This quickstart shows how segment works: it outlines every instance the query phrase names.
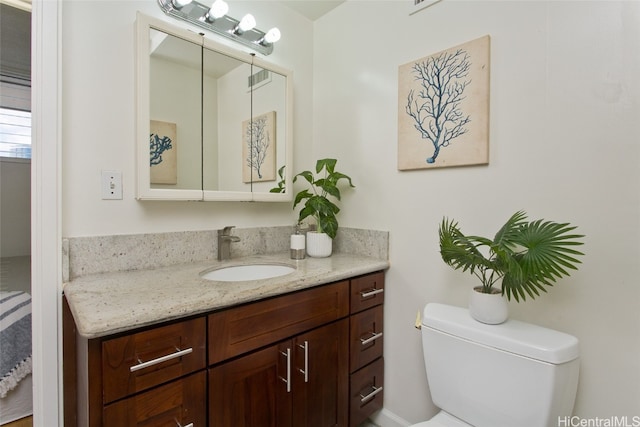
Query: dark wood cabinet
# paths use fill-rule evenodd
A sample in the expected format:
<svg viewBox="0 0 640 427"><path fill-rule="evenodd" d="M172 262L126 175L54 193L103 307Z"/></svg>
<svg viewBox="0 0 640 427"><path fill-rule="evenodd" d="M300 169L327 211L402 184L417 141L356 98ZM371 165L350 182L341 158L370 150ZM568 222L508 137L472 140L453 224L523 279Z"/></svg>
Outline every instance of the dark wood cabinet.
<svg viewBox="0 0 640 427"><path fill-rule="evenodd" d="M206 421L206 320L201 317L162 325L113 337L107 337L88 340L75 335L69 337L74 328L64 329L65 341L75 340L77 363L74 388L65 383L65 400L77 400L75 417L65 413L65 426L117 426L121 427L150 426L203 425Z"/></svg>
<svg viewBox="0 0 640 427"><path fill-rule="evenodd" d="M348 420L348 358L348 319L345 318L279 343L210 368L209 396L210 426L250 427L254 426L275 427L301 426L314 427L347 426Z"/></svg>
<svg viewBox="0 0 640 427"><path fill-rule="evenodd" d="M191 320L154 328L149 330L102 341L102 352L103 402L108 403L196 371L206 367L206 325L204 319L197 318Z"/></svg>
<svg viewBox="0 0 640 427"><path fill-rule="evenodd" d="M348 425L349 301L349 280L331 284L216 312L208 316L210 378L209 390L210 426L272 426L279 427L298 426L319 427L344 426ZM228 361L224 361L238 355L242 356ZM270 347L257 350L266 344Z"/></svg>
<svg viewBox="0 0 640 427"><path fill-rule="evenodd" d="M208 316L208 329L209 341L208 352L210 365L287 338L349 315L349 281L342 281L230 308L213 313Z"/></svg>
<svg viewBox="0 0 640 427"><path fill-rule="evenodd" d="M287 374L286 345L277 344L224 363L209 369L209 426L226 426L249 427L253 426L276 427L291 425L291 412L292 398L283 381Z"/></svg>
<svg viewBox="0 0 640 427"><path fill-rule="evenodd" d="M348 425L348 359L348 320L346 318L309 332L293 339L292 348L293 357L292 368L293 420L292 426L326 427L343 426Z"/></svg>
<svg viewBox="0 0 640 427"><path fill-rule="evenodd" d="M351 315L350 328L350 362L351 372L355 371L375 360L383 355L383 306L380 305L356 314Z"/></svg>
<svg viewBox="0 0 640 427"><path fill-rule="evenodd" d="M382 339L384 273L379 272L224 309L192 318L102 338L84 339L77 334L69 310L65 310L65 360L74 360L73 375L68 376L73 384L65 383L65 402L69 402L65 420L67 427L200 426L221 427L356 427L382 405L383 374ZM65 379L70 370L65 364ZM66 358L72 350L74 358Z"/></svg>
<svg viewBox="0 0 640 427"><path fill-rule="evenodd" d="M350 313L357 313L372 307L384 304L384 272L377 272L356 277L350 280L351 285L350 292Z"/></svg>
<svg viewBox="0 0 640 427"><path fill-rule="evenodd" d="M153 426L157 427L164 426L170 427L183 426L204 426L206 422L206 375L204 370L179 380L173 381L149 391L137 394L110 404L104 407L103 426L131 426L142 427Z"/></svg>
<svg viewBox="0 0 640 427"><path fill-rule="evenodd" d="M381 357L350 375L350 425L354 427L358 426L372 414L382 408L382 403L384 380L384 362L382 357Z"/></svg>
<svg viewBox="0 0 640 427"><path fill-rule="evenodd" d="M384 363L383 358L383 314L384 292L384 273L379 272L358 277L351 280L350 350L350 418L349 425L353 427L358 426L372 414L382 408L383 402Z"/></svg>

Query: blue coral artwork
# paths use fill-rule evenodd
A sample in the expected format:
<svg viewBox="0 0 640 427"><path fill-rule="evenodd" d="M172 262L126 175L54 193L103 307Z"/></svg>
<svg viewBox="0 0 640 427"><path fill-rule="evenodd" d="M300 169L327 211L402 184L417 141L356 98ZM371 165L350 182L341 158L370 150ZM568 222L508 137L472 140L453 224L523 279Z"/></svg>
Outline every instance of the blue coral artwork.
<svg viewBox="0 0 640 427"><path fill-rule="evenodd" d="M488 35L400 66L398 76L398 170L426 169L442 167L489 164L489 118L490 38Z"/></svg>
<svg viewBox="0 0 640 427"><path fill-rule="evenodd" d="M177 185L177 131L176 124L162 121L150 120L150 180L151 184Z"/></svg>
<svg viewBox="0 0 640 427"><path fill-rule="evenodd" d="M243 143L242 154L242 159L243 183L270 181L275 181L276 177L275 157L276 137L276 112L272 111L255 117L251 120L245 120L242 124L242 139Z"/></svg>

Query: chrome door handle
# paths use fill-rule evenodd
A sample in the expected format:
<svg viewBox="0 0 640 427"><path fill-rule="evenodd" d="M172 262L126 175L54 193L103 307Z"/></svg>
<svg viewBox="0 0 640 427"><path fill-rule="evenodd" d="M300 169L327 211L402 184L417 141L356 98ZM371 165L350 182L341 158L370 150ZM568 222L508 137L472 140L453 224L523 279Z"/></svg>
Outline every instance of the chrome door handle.
<svg viewBox="0 0 640 427"><path fill-rule="evenodd" d="M280 378L286 385L286 389L287 393L291 392L291 349L287 348L286 352L282 351L279 353L286 357L287 362L286 369L286 378L280 377Z"/></svg>
<svg viewBox="0 0 640 427"><path fill-rule="evenodd" d="M304 341L304 344L300 345L299 343L298 347L304 349L304 369L298 369L298 371L302 373L304 375L304 379L305 383L308 383L309 360L309 345L308 341Z"/></svg>
<svg viewBox="0 0 640 427"><path fill-rule="evenodd" d="M378 333L372 332L372 336L366 339L362 338L360 338L361 343L363 346L368 344L374 341L383 336L383 334L382 332Z"/></svg>
<svg viewBox="0 0 640 427"><path fill-rule="evenodd" d="M172 359L178 358L191 353L194 349L190 348L183 350L176 348L176 352L171 354L160 357L146 362L141 362L140 359L138 364L130 367L130 372L134 372Z"/></svg>

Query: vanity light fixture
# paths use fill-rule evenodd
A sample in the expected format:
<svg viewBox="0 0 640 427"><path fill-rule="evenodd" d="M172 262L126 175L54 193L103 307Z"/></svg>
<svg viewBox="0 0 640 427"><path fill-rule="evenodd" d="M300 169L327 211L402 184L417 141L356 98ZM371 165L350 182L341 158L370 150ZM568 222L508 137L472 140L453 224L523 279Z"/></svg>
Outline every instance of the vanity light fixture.
<svg viewBox="0 0 640 427"><path fill-rule="evenodd" d="M259 40L258 43L264 46L267 46L276 42L280 40L281 34L278 28L275 27L271 29L264 35L264 37Z"/></svg>
<svg viewBox="0 0 640 427"><path fill-rule="evenodd" d="M237 35L241 35L248 31L252 30L256 26L256 22L254 17L250 14L246 14L236 26L233 30L233 33Z"/></svg>
<svg viewBox="0 0 640 427"><path fill-rule="evenodd" d="M191 3L192 0L172 0L172 3L175 8L180 9L185 6Z"/></svg>
<svg viewBox="0 0 640 427"><path fill-rule="evenodd" d="M223 0L215 0L211 7L207 13L204 18L207 22L212 23L217 19L221 18L228 13L229 7L227 3Z"/></svg>
<svg viewBox="0 0 640 427"><path fill-rule="evenodd" d="M215 0L211 6L206 6L195 0L158 0L158 4L167 15L180 19L224 37L235 41L265 55L273 53L273 44L280 39L280 31L274 27L266 33L255 28L256 24L255 18L250 14L245 15L241 20L237 20L227 15L229 7L224 0Z"/></svg>

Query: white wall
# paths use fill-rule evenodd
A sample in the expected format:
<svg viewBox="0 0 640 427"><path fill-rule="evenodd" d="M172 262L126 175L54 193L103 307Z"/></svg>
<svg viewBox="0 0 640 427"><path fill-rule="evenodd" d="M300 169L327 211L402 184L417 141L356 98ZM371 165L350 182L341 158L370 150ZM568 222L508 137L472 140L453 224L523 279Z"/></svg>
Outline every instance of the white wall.
<svg viewBox="0 0 640 427"><path fill-rule="evenodd" d="M155 0L131 1L94 0L90 1L64 1L62 7L62 37L63 169L62 232L65 237L207 229L221 228L226 225L246 226L294 225L295 216L290 203L219 203L141 202L135 200L134 121L134 27L136 11L183 26L189 25L165 16ZM312 44L312 23L278 2L231 1L229 15L240 18L247 12L253 13L261 30L279 26L284 37L276 45L274 53L265 59L294 71L294 139L297 149L294 160L303 159L311 140ZM100 194L100 170L118 170L123 173L124 199L103 201Z"/></svg>
<svg viewBox="0 0 640 427"><path fill-rule="evenodd" d="M313 157L337 156L339 170L351 175L357 188L345 197L341 225L390 230L390 265L385 314L385 410L414 423L435 414L426 386L419 332L413 328L416 313L429 300L464 306L474 278L447 268L438 256L437 227L443 215L454 217L468 233L492 235L515 210L526 209L532 217L572 222L587 236L582 269L533 302L509 305L512 317L572 333L581 340L582 368L575 412L580 416L640 415L640 282L640 250L640 153L637 124L640 114L640 2L444 1L409 17L404 1L348 1L316 22L314 29L314 132ZM491 165L405 172L397 171L397 66L487 34L491 35Z"/></svg>

